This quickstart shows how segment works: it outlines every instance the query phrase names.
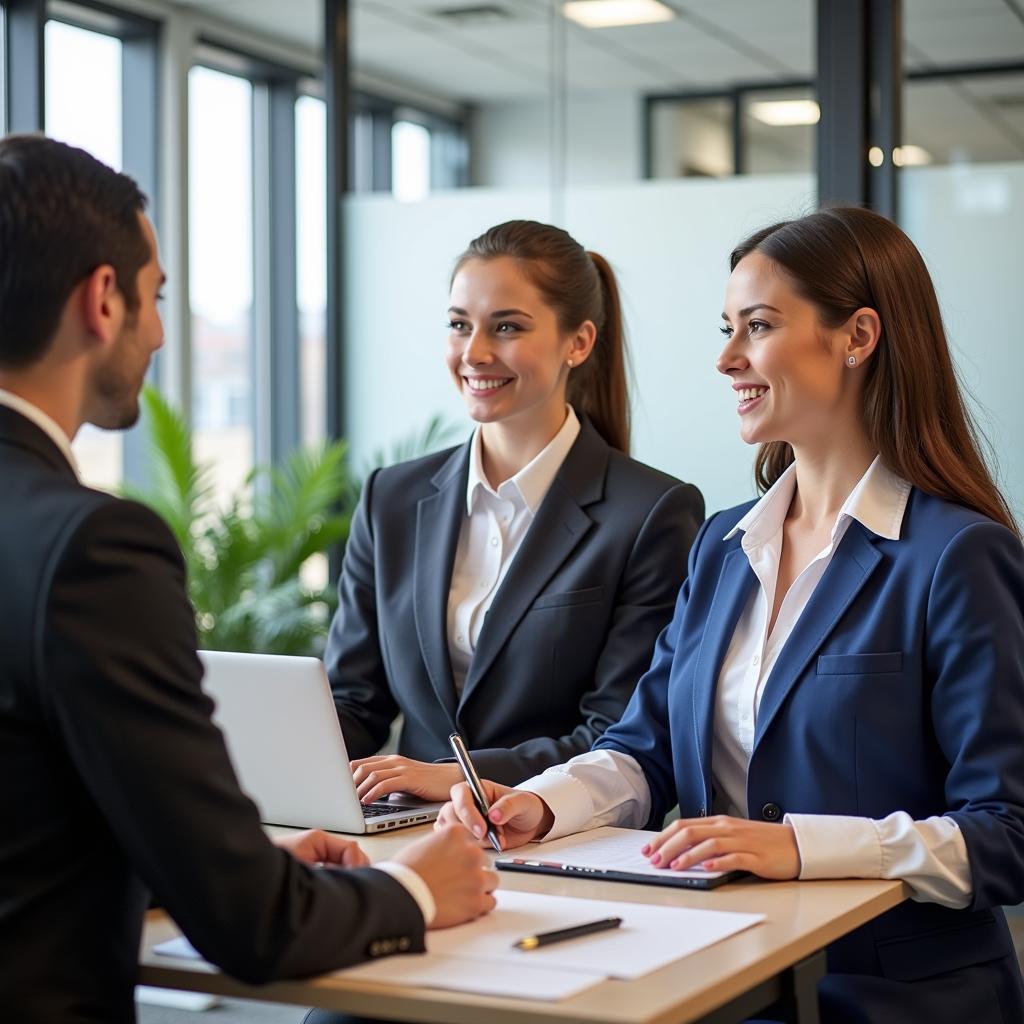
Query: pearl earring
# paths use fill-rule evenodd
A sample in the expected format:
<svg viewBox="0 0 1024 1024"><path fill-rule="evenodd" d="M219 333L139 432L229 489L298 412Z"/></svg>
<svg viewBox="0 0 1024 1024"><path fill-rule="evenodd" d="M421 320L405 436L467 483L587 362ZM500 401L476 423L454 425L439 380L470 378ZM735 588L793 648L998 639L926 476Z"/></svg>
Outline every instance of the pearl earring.
<svg viewBox="0 0 1024 1024"><path fill-rule="evenodd" d="M574 364L574 362L571 358L567 360L567 363L568 367L572 368Z"/></svg>
<svg viewBox="0 0 1024 1024"><path fill-rule="evenodd" d="M850 355L848 358L848 363L850 367L856 366L857 362L856 356Z"/></svg>

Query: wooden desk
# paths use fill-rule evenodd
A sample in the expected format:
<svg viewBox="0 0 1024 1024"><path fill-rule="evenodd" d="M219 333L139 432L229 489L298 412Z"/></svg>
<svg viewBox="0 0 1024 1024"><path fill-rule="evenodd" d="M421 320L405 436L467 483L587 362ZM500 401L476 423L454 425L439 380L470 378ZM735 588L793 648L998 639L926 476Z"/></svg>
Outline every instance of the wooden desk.
<svg viewBox="0 0 1024 1024"><path fill-rule="evenodd" d="M332 975L255 987L240 983L203 964L153 955L151 946L179 933L174 923L159 910L148 913L141 952L140 983L243 998L311 1006L392 1020L434 1022L441 1024L505 1024L585 1022L591 1024L683 1024L694 1021L718 1024L743 1020L779 998L792 996L791 1016L802 1023L818 1021L813 987L825 968L822 950L830 942L900 903L908 893L902 882L858 880L771 883L749 880L710 891L672 890L657 887L502 872L501 884L504 889L640 903L765 913L767 921L635 981L607 981L575 997L553 1004L415 988L385 988ZM372 860L384 859L430 826L360 840Z"/></svg>

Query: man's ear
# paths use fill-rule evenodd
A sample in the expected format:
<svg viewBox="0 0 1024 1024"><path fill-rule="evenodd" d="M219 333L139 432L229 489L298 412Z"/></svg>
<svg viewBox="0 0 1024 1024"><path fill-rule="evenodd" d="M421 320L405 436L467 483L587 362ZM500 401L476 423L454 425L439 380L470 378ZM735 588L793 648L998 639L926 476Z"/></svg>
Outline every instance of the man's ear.
<svg viewBox="0 0 1024 1024"><path fill-rule="evenodd" d="M87 332L104 346L117 338L123 324L125 309L124 298L117 284L114 268L107 263L98 267L85 279L81 293L82 315Z"/></svg>

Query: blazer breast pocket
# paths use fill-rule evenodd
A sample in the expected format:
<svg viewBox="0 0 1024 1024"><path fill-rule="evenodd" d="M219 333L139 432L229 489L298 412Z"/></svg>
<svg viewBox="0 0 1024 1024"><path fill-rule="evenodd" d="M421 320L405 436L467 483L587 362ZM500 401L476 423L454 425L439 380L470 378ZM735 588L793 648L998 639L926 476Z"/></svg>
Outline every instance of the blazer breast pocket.
<svg viewBox="0 0 1024 1024"><path fill-rule="evenodd" d="M558 593L550 593L539 596L533 603L530 610L538 610L598 603L603 600L605 593L605 586L598 586L583 589Z"/></svg>
<svg viewBox="0 0 1024 1024"><path fill-rule="evenodd" d="M817 658L817 675L866 675L901 672L902 666L903 652L897 652L838 655L822 655Z"/></svg>

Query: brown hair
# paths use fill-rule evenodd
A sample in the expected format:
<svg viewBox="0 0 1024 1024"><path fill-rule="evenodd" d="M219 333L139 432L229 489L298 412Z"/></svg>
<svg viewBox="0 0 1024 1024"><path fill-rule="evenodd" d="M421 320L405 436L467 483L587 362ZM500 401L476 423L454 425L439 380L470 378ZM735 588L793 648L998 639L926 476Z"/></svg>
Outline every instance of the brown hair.
<svg viewBox="0 0 1024 1024"><path fill-rule="evenodd" d="M111 169L82 150L39 135L13 135L0 140L0 368L22 369L43 358L58 328L65 304L74 288L100 265L111 264L128 313L136 312L140 303L136 275L152 256L138 217L145 210L146 198L132 179Z"/></svg>
<svg viewBox="0 0 1024 1024"><path fill-rule="evenodd" d="M570 371L566 398L579 411L585 414L608 444L628 455L630 444L626 341L616 277L606 260L596 253L588 252L565 231L554 226L526 220L513 220L494 226L472 241L456 262L452 277L470 260L487 260L503 257L513 258L557 315L560 328L568 333L590 319L597 327L596 342L588 360Z"/></svg>
<svg viewBox="0 0 1024 1024"><path fill-rule="evenodd" d="M833 329L846 321L859 307L875 309L882 324L881 340L865 369L863 412L868 436L887 467L923 491L970 508L1020 534L1006 500L994 482L983 455L980 433L965 405L951 356L934 287L922 256L906 234L885 217L857 207L834 207L759 230L731 252L731 270L749 253L759 251L787 274L799 294L817 307L822 324ZM774 440L759 447L755 467L756 482L762 491L767 490L795 458L788 442Z"/></svg>

